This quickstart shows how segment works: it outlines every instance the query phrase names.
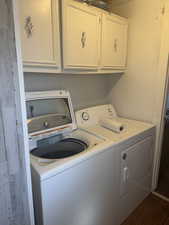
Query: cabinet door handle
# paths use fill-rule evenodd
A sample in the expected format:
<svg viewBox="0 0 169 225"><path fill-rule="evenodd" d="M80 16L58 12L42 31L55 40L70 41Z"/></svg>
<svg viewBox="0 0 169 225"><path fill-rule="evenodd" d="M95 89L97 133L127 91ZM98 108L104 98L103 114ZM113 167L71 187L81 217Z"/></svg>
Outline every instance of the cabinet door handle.
<svg viewBox="0 0 169 225"><path fill-rule="evenodd" d="M32 36L33 32L34 25L33 27L33 25L31 16L27 16L29 17L26 17L25 21L25 25L24 29L25 27L25 31L28 39L29 38Z"/></svg>
<svg viewBox="0 0 169 225"><path fill-rule="evenodd" d="M86 32L82 32L81 37L81 42L82 48L85 48L86 42Z"/></svg>
<svg viewBox="0 0 169 225"><path fill-rule="evenodd" d="M114 51L117 52L118 48L118 39L114 39Z"/></svg>

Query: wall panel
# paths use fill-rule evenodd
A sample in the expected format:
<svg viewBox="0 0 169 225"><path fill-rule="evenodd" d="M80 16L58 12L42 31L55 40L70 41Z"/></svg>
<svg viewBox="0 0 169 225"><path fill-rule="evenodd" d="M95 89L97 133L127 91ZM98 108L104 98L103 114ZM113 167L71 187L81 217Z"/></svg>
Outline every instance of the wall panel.
<svg viewBox="0 0 169 225"><path fill-rule="evenodd" d="M25 159L25 147L23 139L23 125L22 121L20 97L19 80L18 65L17 60L14 27L13 7L12 0L1 0L0 3L0 225L29 225L31 224L28 194L27 179Z"/></svg>

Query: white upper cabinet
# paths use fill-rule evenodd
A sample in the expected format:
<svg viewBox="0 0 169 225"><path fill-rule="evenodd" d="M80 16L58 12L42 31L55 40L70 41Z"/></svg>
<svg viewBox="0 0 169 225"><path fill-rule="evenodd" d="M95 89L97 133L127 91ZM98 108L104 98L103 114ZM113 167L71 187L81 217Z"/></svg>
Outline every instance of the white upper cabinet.
<svg viewBox="0 0 169 225"><path fill-rule="evenodd" d="M126 67L127 43L128 20L84 3L73 0L20 0L20 16L21 34L22 50L24 70L26 72L38 72L55 73L66 72L71 73L75 71L82 72L104 73L105 71L110 73L123 72Z"/></svg>
<svg viewBox="0 0 169 225"><path fill-rule="evenodd" d="M114 69L121 70L125 69L126 65L127 49L127 37L128 23L127 19L123 18L120 17L113 14L104 13L102 16L102 37L101 58L101 68L104 69L108 69L112 70Z"/></svg>
<svg viewBox="0 0 169 225"><path fill-rule="evenodd" d="M61 67L60 58L60 42L59 19L59 11L58 0L20 0L20 6L19 4L21 31L22 53L23 57L24 71L33 72L56 72L60 71Z"/></svg>
<svg viewBox="0 0 169 225"><path fill-rule="evenodd" d="M77 69L88 70L97 69L99 65L100 49L101 27L101 13L95 8L82 3L77 2L72 0L62 0L62 25L63 31L62 35L63 39L63 65L64 69Z"/></svg>

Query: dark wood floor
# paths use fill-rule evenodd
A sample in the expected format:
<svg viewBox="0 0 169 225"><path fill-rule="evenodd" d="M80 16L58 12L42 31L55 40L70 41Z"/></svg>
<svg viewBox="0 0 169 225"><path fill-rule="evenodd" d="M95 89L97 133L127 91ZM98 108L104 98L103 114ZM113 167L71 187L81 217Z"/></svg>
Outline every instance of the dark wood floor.
<svg viewBox="0 0 169 225"><path fill-rule="evenodd" d="M144 201L128 218L122 225L169 225L169 202L167 202L151 194L148 198L144 200Z"/></svg>
<svg viewBox="0 0 169 225"><path fill-rule="evenodd" d="M167 116L165 122L164 134L163 141L162 151L161 160L159 176L159 179L157 188L156 192L157 192L162 195L163 195L168 198L169 198L169 116ZM168 112L169 114L169 109Z"/></svg>
<svg viewBox="0 0 169 225"><path fill-rule="evenodd" d="M168 198L169 198L169 116L166 116L165 123L164 131L163 142L162 151L160 167L159 175L159 179L157 189L156 191L162 195L163 195ZM168 113L169 115L169 111L168 109Z"/></svg>

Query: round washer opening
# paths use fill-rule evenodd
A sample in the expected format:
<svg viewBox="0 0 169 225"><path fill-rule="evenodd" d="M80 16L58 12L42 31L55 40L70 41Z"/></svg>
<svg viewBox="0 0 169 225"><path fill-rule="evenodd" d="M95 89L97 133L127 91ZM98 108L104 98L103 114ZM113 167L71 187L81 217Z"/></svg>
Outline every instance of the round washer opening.
<svg viewBox="0 0 169 225"><path fill-rule="evenodd" d="M31 152L31 154L37 157L49 159L59 159L69 157L80 153L87 149L88 145L84 142L78 139L70 138L66 138L68 139L64 139L54 144L51 144L47 146L43 147L39 147L35 149Z"/></svg>

